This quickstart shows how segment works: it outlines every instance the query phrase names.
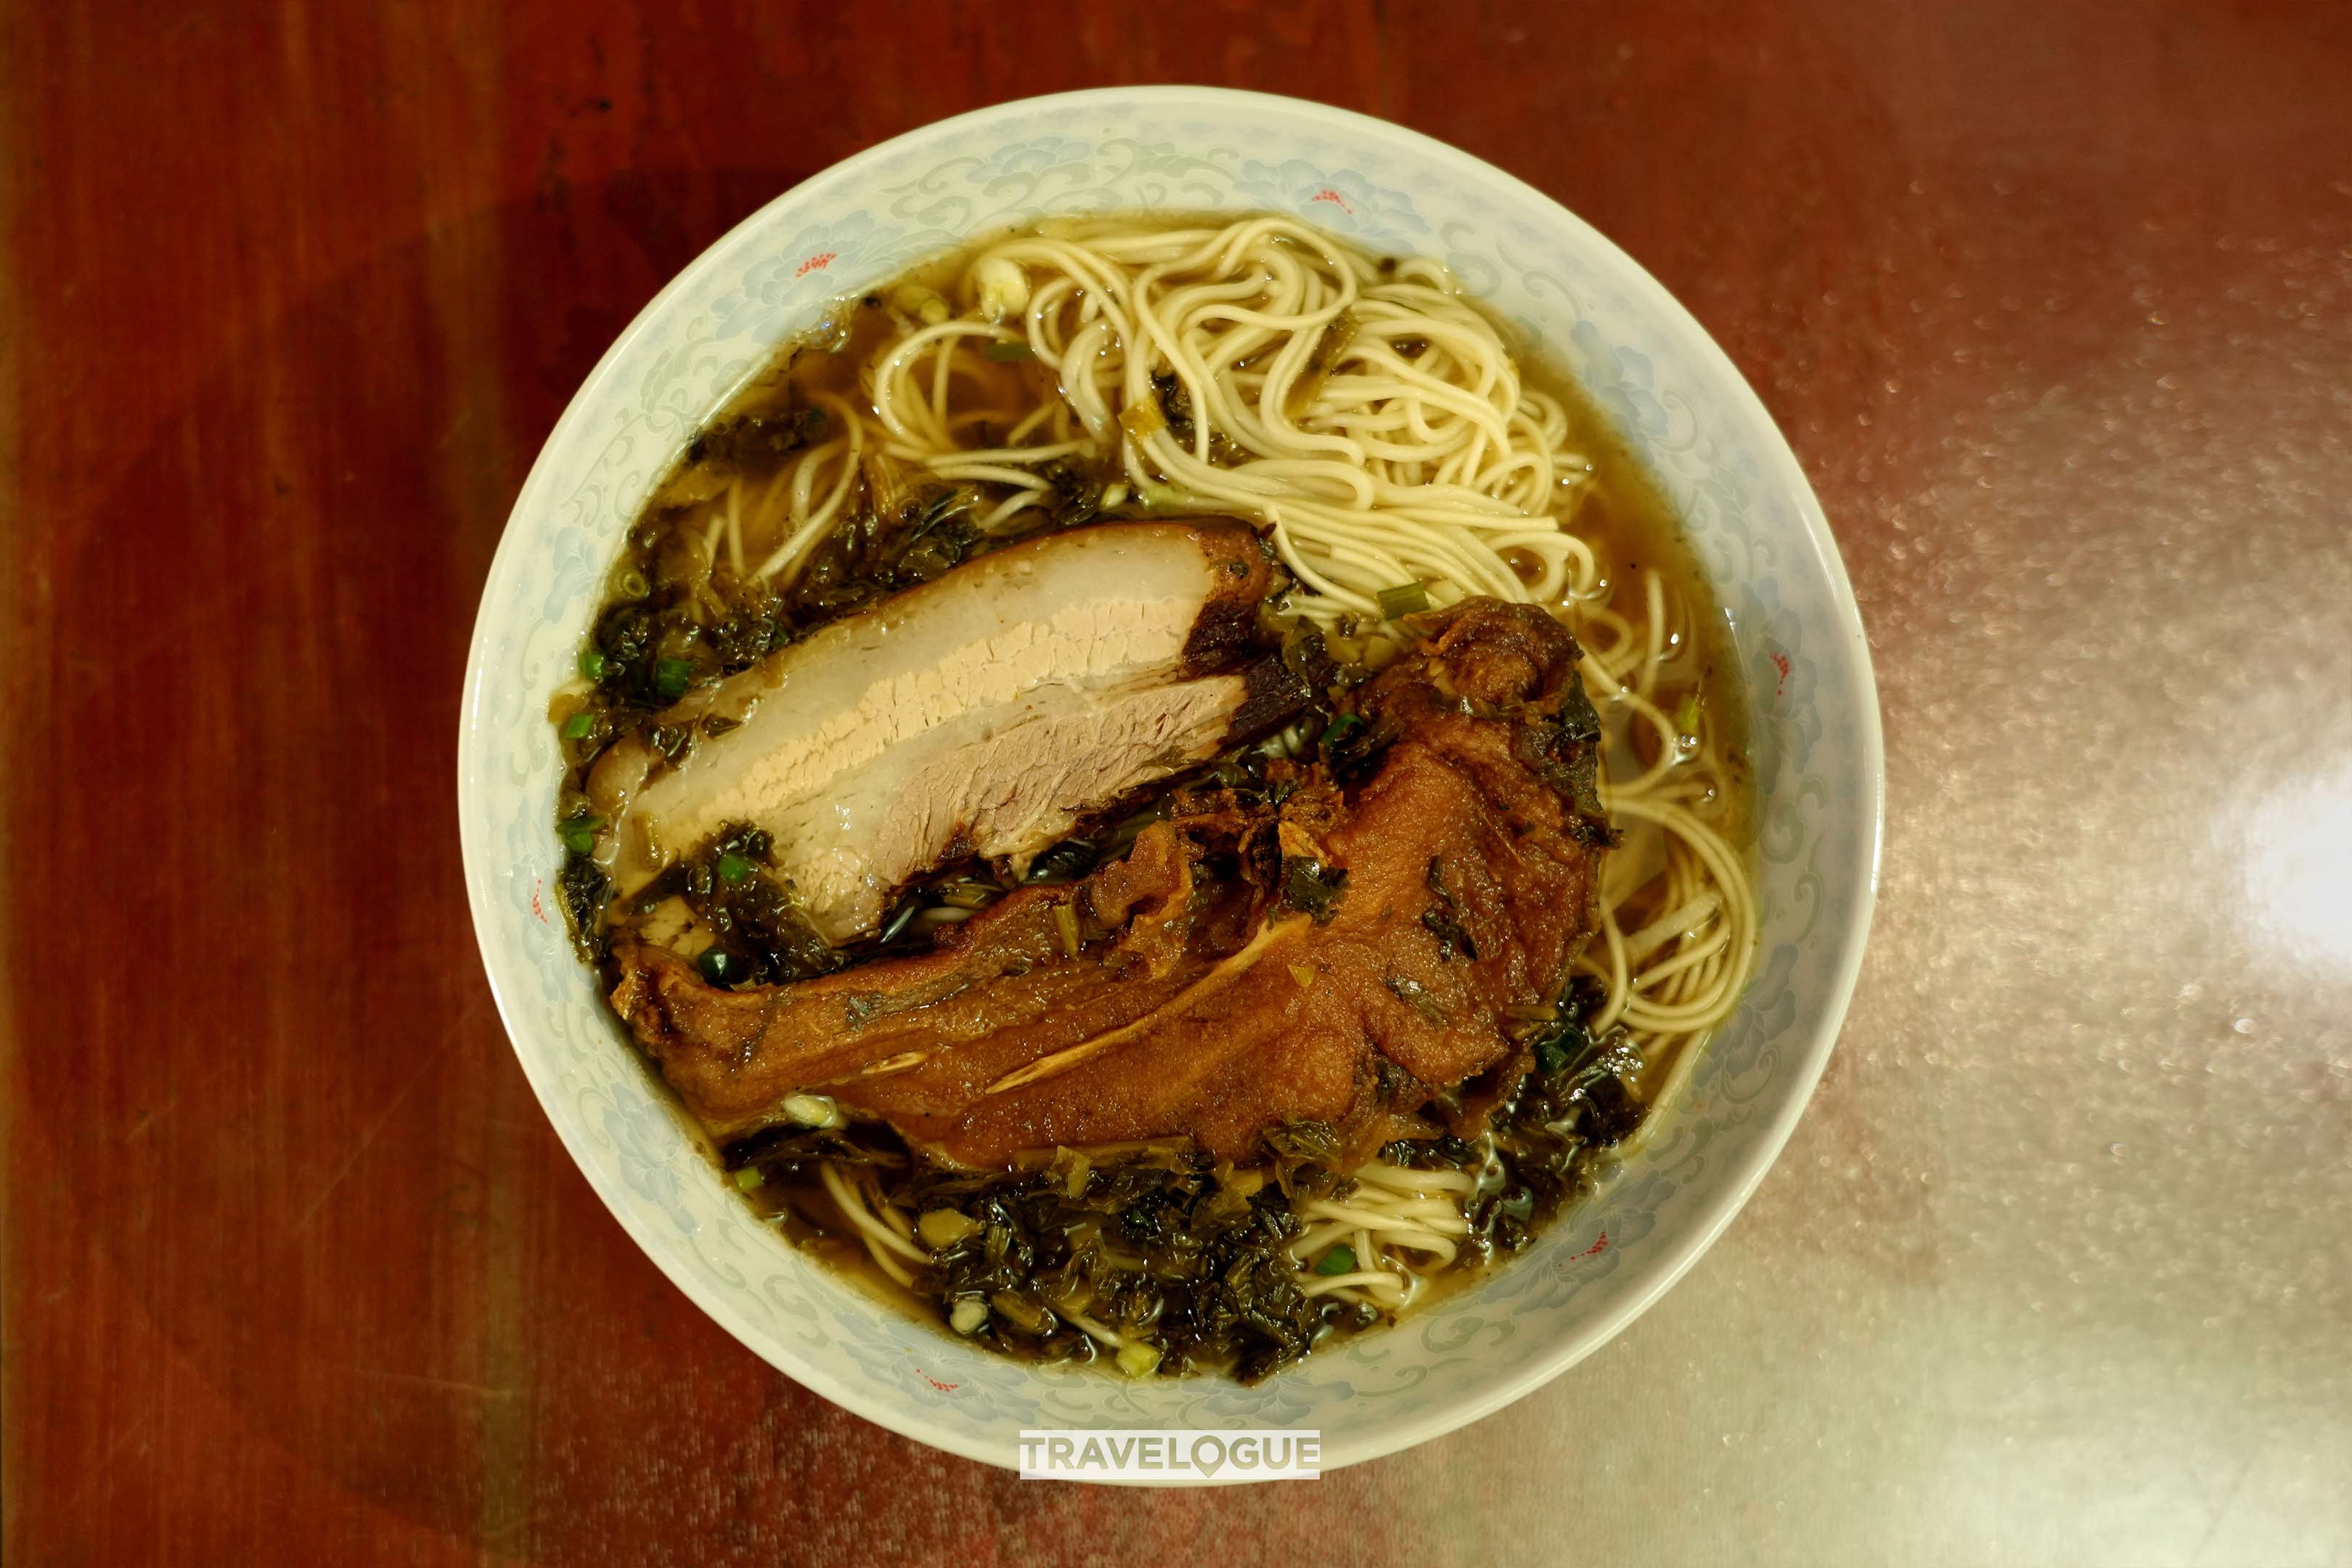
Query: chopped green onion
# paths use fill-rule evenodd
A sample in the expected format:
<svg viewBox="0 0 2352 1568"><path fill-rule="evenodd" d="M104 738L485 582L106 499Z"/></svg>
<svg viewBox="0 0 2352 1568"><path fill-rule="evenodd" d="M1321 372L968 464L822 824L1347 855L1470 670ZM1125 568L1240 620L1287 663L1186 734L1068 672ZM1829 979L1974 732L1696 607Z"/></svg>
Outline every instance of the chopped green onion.
<svg viewBox="0 0 2352 1568"><path fill-rule="evenodd" d="M1166 429L1167 422L1164 413L1155 396L1129 405L1119 415L1119 423L1129 437L1140 443Z"/></svg>
<svg viewBox="0 0 2352 1568"><path fill-rule="evenodd" d="M1030 1334L1042 1334L1052 1325L1045 1310L1034 1303L1024 1300L1009 1290L996 1292L989 1299L991 1306L1015 1327Z"/></svg>
<svg viewBox="0 0 2352 1568"><path fill-rule="evenodd" d="M907 283L893 289L891 303L901 311L930 325L937 325L948 320L951 312L947 300L935 290L919 284Z"/></svg>
<svg viewBox="0 0 2352 1568"><path fill-rule="evenodd" d="M980 1223L956 1210L941 1208L927 1211L917 1220L916 1230L925 1245L935 1252L962 1240L981 1229Z"/></svg>
<svg viewBox="0 0 2352 1568"><path fill-rule="evenodd" d="M824 1129L842 1126L845 1120L834 1100L827 1096L796 1093L785 1097L778 1105L779 1113L788 1120L805 1127Z"/></svg>
<svg viewBox="0 0 2352 1568"><path fill-rule="evenodd" d="M650 585L643 572L633 566L621 571L615 582L615 589L620 597L630 600L638 600L646 597L650 592Z"/></svg>
<svg viewBox="0 0 2352 1568"><path fill-rule="evenodd" d="M1685 694L1675 713L1675 723L1678 732L1686 735L1696 735L1701 711L1701 700L1698 691L1695 689Z"/></svg>
<svg viewBox="0 0 2352 1568"><path fill-rule="evenodd" d="M593 714L583 710L569 717L561 726L560 732L563 739L575 741L586 738L592 731L594 721Z"/></svg>
<svg viewBox="0 0 2352 1568"><path fill-rule="evenodd" d="M590 648L579 656L578 666L581 675L591 681L601 681L607 667L606 658L602 652Z"/></svg>
<svg viewBox="0 0 2352 1568"><path fill-rule="evenodd" d="M739 1190L747 1194L755 1191L764 1184L764 1174L757 1166L748 1166L735 1173L735 1184Z"/></svg>
<svg viewBox="0 0 2352 1568"><path fill-rule="evenodd" d="M880 944L887 945L897 940L908 928L921 908L914 899L908 899L884 924L878 939Z"/></svg>
<svg viewBox="0 0 2352 1568"><path fill-rule="evenodd" d="M1430 605L1425 585L1418 581L1379 590L1377 597L1382 616L1387 619L1395 619L1403 616L1426 610Z"/></svg>
<svg viewBox="0 0 2352 1568"><path fill-rule="evenodd" d="M1116 851L1125 852L1146 827L1166 818L1165 806L1153 806L1122 819L1112 827L1111 842Z"/></svg>
<svg viewBox="0 0 2352 1568"><path fill-rule="evenodd" d="M657 694L667 700L674 700L683 695L693 675L693 665L685 659L662 658L656 661L655 684Z"/></svg>
<svg viewBox="0 0 2352 1568"><path fill-rule="evenodd" d="M1120 1371L1129 1377L1139 1379L1151 1375L1160 1363L1163 1354L1158 1347L1140 1342L1133 1342L1122 1346L1117 1353L1116 1361Z"/></svg>
<svg viewBox="0 0 2352 1568"><path fill-rule="evenodd" d="M968 1335L977 1332L987 1321L989 1315L988 1303L977 1298L964 1298L958 1300L950 1311L949 1321L952 1330L958 1333Z"/></svg>
<svg viewBox="0 0 2352 1568"><path fill-rule="evenodd" d="M559 825L559 836L567 847L575 853L584 855L593 853L598 831L604 825L602 818L591 816L580 816Z"/></svg>
<svg viewBox="0 0 2352 1568"><path fill-rule="evenodd" d="M719 856L716 868L719 878L730 884L740 884L750 877L752 868L750 860L731 850Z"/></svg>
<svg viewBox="0 0 2352 1568"><path fill-rule="evenodd" d="M1204 498L1175 486L1160 484L1145 484L1137 489L1134 499L1139 505L1148 510L1181 512L1210 511L1222 503Z"/></svg>
<svg viewBox="0 0 2352 1568"><path fill-rule="evenodd" d="M1330 747L1355 731L1365 727L1365 720L1354 713L1346 713L1337 718L1324 731L1320 739L1323 745Z"/></svg>
<svg viewBox="0 0 2352 1568"><path fill-rule="evenodd" d="M940 902L950 907L967 910L978 910L993 901L1001 890L992 885L969 880L943 884L937 890Z"/></svg>
<svg viewBox="0 0 2352 1568"><path fill-rule="evenodd" d="M1589 1032L1580 1021L1570 1019L1561 1021L1535 1041L1535 1054L1538 1070L1548 1078L1561 1072L1591 1052L1593 1043Z"/></svg>
<svg viewBox="0 0 2352 1568"><path fill-rule="evenodd" d="M1357 1260L1351 1247L1345 1244L1333 1246L1314 1267L1314 1271L1318 1276L1331 1277L1355 1272L1357 1268Z"/></svg>
<svg viewBox="0 0 2352 1568"><path fill-rule="evenodd" d="M696 961L698 969L709 983L717 986L730 986L737 977L737 965L723 950L713 947L705 950Z"/></svg>
<svg viewBox="0 0 2352 1568"><path fill-rule="evenodd" d="M1101 857L1091 843L1080 839L1061 841L1041 854L1033 862L1024 880L1030 883L1074 881L1092 869Z"/></svg>
<svg viewBox="0 0 2352 1568"><path fill-rule="evenodd" d="M1054 913L1062 945L1066 955L1074 959L1079 955L1080 942L1076 911L1072 904L1065 902L1055 906Z"/></svg>
<svg viewBox="0 0 2352 1568"><path fill-rule="evenodd" d="M1034 360L1036 356L1029 342L1019 341L990 342L983 351L985 359L996 363L1016 363Z"/></svg>

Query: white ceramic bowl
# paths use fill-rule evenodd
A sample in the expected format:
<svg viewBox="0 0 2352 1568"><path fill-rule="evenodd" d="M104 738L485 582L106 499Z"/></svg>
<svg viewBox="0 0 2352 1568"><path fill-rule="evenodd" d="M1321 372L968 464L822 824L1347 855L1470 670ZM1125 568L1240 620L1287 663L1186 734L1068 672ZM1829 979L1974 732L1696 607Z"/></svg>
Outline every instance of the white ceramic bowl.
<svg viewBox="0 0 2352 1568"><path fill-rule="evenodd" d="M757 1353L806 1386L893 1430L976 1460L1013 1464L1018 1430L1034 1426L1319 1427L1328 1468L1391 1453L1465 1424L1536 1388L1608 1340L1672 1284L1727 1225L1780 1149L1823 1067L1855 979L1874 898L1883 806L1880 728L1864 633L1831 533L1793 455L1733 365L1668 293L1607 240L1538 191L1465 153L1391 124L1303 101L1202 88L1097 90L1006 104L921 129L848 160L784 194L709 248L649 304L589 376L550 437L519 498L483 594L464 690L459 766L460 819L470 902L485 963L513 1046L558 1134L617 1220L681 1290ZM1341 1342L1255 1388L1211 1378L1131 1384L1096 1371L1037 1370L994 1357L875 1302L772 1234L708 1164L572 952L551 890L561 858L551 826L559 759L543 714L581 645L603 577L633 512L696 427L780 341L813 326L828 302L975 233L1058 210L1151 208L1285 211L1385 249L1433 254L1580 379L1668 492L1730 617L1748 688L1759 791L1763 920L1759 969L1738 1016L1715 1039L1674 1120L1614 1183L1516 1260L1393 1331Z"/></svg>

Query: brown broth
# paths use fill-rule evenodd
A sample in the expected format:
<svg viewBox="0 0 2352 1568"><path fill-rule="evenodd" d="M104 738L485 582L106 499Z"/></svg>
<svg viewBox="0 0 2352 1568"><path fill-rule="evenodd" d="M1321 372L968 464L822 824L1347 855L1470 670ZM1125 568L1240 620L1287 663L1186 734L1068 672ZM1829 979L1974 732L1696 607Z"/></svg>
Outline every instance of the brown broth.
<svg viewBox="0 0 2352 1568"><path fill-rule="evenodd" d="M1513 346L1526 383L1557 397L1569 413L1572 439L1588 458L1588 473L1570 526L1592 550L1609 590L1602 605L1638 625L1647 618L1647 581L1659 577L1685 649L1654 699L1670 714L1695 693L1721 772L1713 822L1743 857L1752 857L1754 806L1747 751L1746 706L1726 618L1664 500L1573 379ZM950 296L971 252L1000 235L915 268L887 286L842 300L823 327L784 348L734 392L643 509L607 586L607 610L627 599L635 578L658 586L665 552L709 537L733 482L747 495L769 487L798 451L709 462L704 439L740 420L791 419L831 395L863 407L859 371L907 329L924 292ZM935 1321L939 1313L877 1269L828 1193L816 1181L770 1179L746 1195L783 1234L851 1276L877 1299ZM577 818L585 768L620 726L647 721L651 700L613 703L604 693L576 688L558 699L550 715L561 725L584 711L594 715L595 735L564 742L572 768L558 816ZM1052 369L1031 361L991 364L982 371L991 404L1035 408L1060 395ZM1623 929L1636 930L1664 896L1664 878L1656 878L1622 907ZM1452 1292L1477 1272L1465 1266L1440 1272L1423 1288L1423 1301ZM779 541L773 531L742 538L744 562L764 558ZM786 597L775 608L790 630L814 613ZM1640 763L1653 761L1654 740L1636 726L1630 744ZM676 945L692 957L696 937L691 923ZM733 575L732 561L722 559L711 572L715 581ZM1179 215L1145 220L1169 227L1196 219ZM1102 511L1105 518L1145 514L1131 506Z"/></svg>

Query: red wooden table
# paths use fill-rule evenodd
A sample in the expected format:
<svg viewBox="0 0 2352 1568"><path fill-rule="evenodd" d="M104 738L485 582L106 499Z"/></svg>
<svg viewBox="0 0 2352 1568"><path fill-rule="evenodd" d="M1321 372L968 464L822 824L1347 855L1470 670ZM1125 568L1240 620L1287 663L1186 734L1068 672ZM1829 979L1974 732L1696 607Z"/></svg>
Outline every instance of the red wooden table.
<svg viewBox="0 0 2352 1568"><path fill-rule="evenodd" d="M6 608L5 1553L16 1563L1143 1561L2352 1562L2352 11L2324 4L1999 3L891 6L552 4L206 7L16 0L0 42L0 410L13 601ZM1093 83L1206 79L1330 100L1423 128L1528 178L1613 236L1694 308L1782 420L1842 537L1881 665L1891 759L1887 880L1862 994L1814 1110L1754 1205L1689 1280L1611 1349L1512 1411L1412 1454L1278 1491L1155 1497L1030 1485L885 1435L775 1375L690 1308L609 1221L542 1122L495 1019L460 896L452 782L457 679L477 592L520 476L576 381L662 280L757 204L877 138L983 102Z"/></svg>

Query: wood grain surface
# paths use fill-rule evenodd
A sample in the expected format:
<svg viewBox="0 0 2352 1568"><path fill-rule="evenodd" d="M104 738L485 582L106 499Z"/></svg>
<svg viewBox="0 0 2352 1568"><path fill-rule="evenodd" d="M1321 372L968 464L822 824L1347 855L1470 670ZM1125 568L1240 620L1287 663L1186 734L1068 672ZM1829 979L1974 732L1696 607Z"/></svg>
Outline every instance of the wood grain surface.
<svg viewBox="0 0 2352 1568"><path fill-rule="evenodd" d="M1801 0L1777 5L631 5L625 0L247 6L13 0L0 45L0 407L11 603L5 609L5 1557L15 1563L1548 1561L2339 1563L2352 1560L2352 1393L2342 1348L2352 1314L2352 982L2326 918L2268 941L2242 872L2258 849L2208 820L2277 778L2313 778L2317 821L2351 813L2352 11L2321 4ZM886 1435L774 1374L699 1315L632 1248L545 1128L493 1014L461 896L452 785L457 684L478 589L523 472L578 379L665 279L765 199L877 139L986 102L1090 84L1202 80L1326 99L1430 132L1533 182L1612 236L1687 303L1755 383L1810 469L1852 565L1885 682L1894 816L1879 933L1839 1059L1780 1170L1696 1275L1612 1349L1514 1410L1414 1453L1277 1492L1137 1496L1028 1484Z"/></svg>

